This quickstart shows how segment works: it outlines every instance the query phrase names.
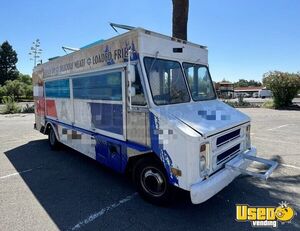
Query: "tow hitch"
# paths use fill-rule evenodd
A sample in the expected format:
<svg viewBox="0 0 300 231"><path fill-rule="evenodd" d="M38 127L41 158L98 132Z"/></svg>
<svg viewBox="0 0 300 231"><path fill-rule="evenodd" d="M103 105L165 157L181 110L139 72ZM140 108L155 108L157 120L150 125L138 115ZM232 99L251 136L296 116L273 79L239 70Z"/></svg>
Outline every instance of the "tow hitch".
<svg viewBox="0 0 300 231"><path fill-rule="evenodd" d="M225 165L226 170L227 169L230 169L238 172L242 174L248 175L259 178L265 180L268 178L278 165L278 162L271 160L269 160L262 158L250 155L244 154L240 154L241 159L244 161L249 163L249 165L252 163L257 162L264 165L270 167L263 173L259 173L252 171L248 170L246 166L246 168L235 165L235 163L229 162Z"/></svg>

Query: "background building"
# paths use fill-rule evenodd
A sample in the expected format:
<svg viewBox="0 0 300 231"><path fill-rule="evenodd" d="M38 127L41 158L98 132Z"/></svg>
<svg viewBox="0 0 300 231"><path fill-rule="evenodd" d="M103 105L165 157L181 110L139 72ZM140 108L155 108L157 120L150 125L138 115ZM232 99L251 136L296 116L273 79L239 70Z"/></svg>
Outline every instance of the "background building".
<svg viewBox="0 0 300 231"><path fill-rule="evenodd" d="M245 97L258 97L258 94L261 89L263 89L262 85L261 87L253 86L249 86L247 87L238 87L234 88L234 97L237 97L239 95L243 95Z"/></svg>
<svg viewBox="0 0 300 231"><path fill-rule="evenodd" d="M216 83L215 84L215 88L219 98L233 98L234 94L234 84L228 81L224 81Z"/></svg>

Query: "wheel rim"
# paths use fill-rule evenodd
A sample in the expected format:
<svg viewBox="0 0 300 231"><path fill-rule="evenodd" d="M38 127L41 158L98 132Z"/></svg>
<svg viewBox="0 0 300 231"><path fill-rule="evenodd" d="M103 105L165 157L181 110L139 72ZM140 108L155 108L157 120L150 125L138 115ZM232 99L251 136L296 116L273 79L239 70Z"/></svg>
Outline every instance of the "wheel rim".
<svg viewBox="0 0 300 231"><path fill-rule="evenodd" d="M163 195L166 191L166 181L165 177L162 172L158 169L154 167L148 167L144 169L141 174L141 184L144 190L149 194L155 197L159 197Z"/></svg>
<svg viewBox="0 0 300 231"><path fill-rule="evenodd" d="M55 138L55 134L53 130L54 129L51 129L50 134L50 144L53 145L55 144L56 136Z"/></svg>

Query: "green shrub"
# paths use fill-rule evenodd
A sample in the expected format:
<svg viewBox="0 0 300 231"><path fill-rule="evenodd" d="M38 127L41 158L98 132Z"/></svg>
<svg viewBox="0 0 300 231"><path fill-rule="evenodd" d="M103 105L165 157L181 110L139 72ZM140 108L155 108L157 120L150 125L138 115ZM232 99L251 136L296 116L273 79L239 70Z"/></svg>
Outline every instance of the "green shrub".
<svg viewBox="0 0 300 231"><path fill-rule="evenodd" d="M33 100L33 91L32 78L28 75L24 75L20 73L19 72L19 76L17 79L13 80L9 80L5 82L5 84L1 87L0 85L0 101L3 96L8 96L12 97L14 101L21 99Z"/></svg>
<svg viewBox="0 0 300 231"><path fill-rule="evenodd" d="M224 100L226 101L222 101L232 107L235 107L236 102L231 102L233 101Z"/></svg>
<svg viewBox="0 0 300 231"><path fill-rule="evenodd" d="M0 86L0 97L1 99L5 96L7 95L7 91L5 86Z"/></svg>
<svg viewBox="0 0 300 231"><path fill-rule="evenodd" d="M3 112L5 114L9 114L20 113L21 111L21 109L17 104L12 97L8 96L3 96L2 103L6 105L5 106Z"/></svg>
<svg viewBox="0 0 300 231"><path fill-rule="evenodd" d="M24 88L25 95L26 99L33 99L33 86L31 85L25 85Z"/></svg>
<svg viewBox="0 0 300 231"><path fill-rule="evenodd" d="M273 71L275 72L269 72L263 75L263 83L266 87L272 91L274 100L274 104L275 108L281 108L283 107L292 105L292 101L293 99L297 94L300 88L300 74L289 73L285 72Z"/></svg>
<svg viewBox="0 0 300 231"><path fill-rule="evenodd" d="M244 101L242 96L240 96L239 95L238 100L237 102L227 101L223 101L227 104L231 106L236 108L241 107L251 107L255 106L250 103L245 101Z"/></svg>
<svg viewBox="0 0 300 231"><path fill-rule="evenodd" d="M22 113L34 113L34 105L30 106L28 105L30 104L26 104L26 108L25 106L22 110Z"/></svg>
<svg viewBox="0 0 300 231"><path fill-rule="evenodd" d="M275 108L274 101L272 100L267 100L269 101L265 101L262 105L261 107L263 108L274 109Z"/></svg>
<svg viewBox="0 0 300 231"><path fill-rule="evenodd" d="M18 80L9 80L5 82L6 94L8 96L9 96L14 100L19 99L24 93L24 83L23 83Z"/></svg>
<svg viewBox="0 0 300 231"><path fill-rule="evenodd" d="M25 75L21 73L19 73L19 75L18 80L26 85L32 85L32 79L29 75Z"/></svg>

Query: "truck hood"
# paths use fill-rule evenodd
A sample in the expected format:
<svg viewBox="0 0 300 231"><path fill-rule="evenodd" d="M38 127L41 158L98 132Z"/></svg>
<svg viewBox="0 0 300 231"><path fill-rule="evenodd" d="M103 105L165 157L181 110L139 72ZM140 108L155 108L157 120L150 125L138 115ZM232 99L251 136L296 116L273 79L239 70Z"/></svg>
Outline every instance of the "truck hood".
<svg viewBox="0 0 300 231"><path fill-rule="evenodd" d="M219 100L211 100L207 101L196 102L185 104L177 104L164 106L160 106L152 109L161 116L169 117L170 116L174 117L183 123L199 133L203 136L206 137L238 125L249 122L250 118L246 115L232 107L224 103Z"/></svg>

